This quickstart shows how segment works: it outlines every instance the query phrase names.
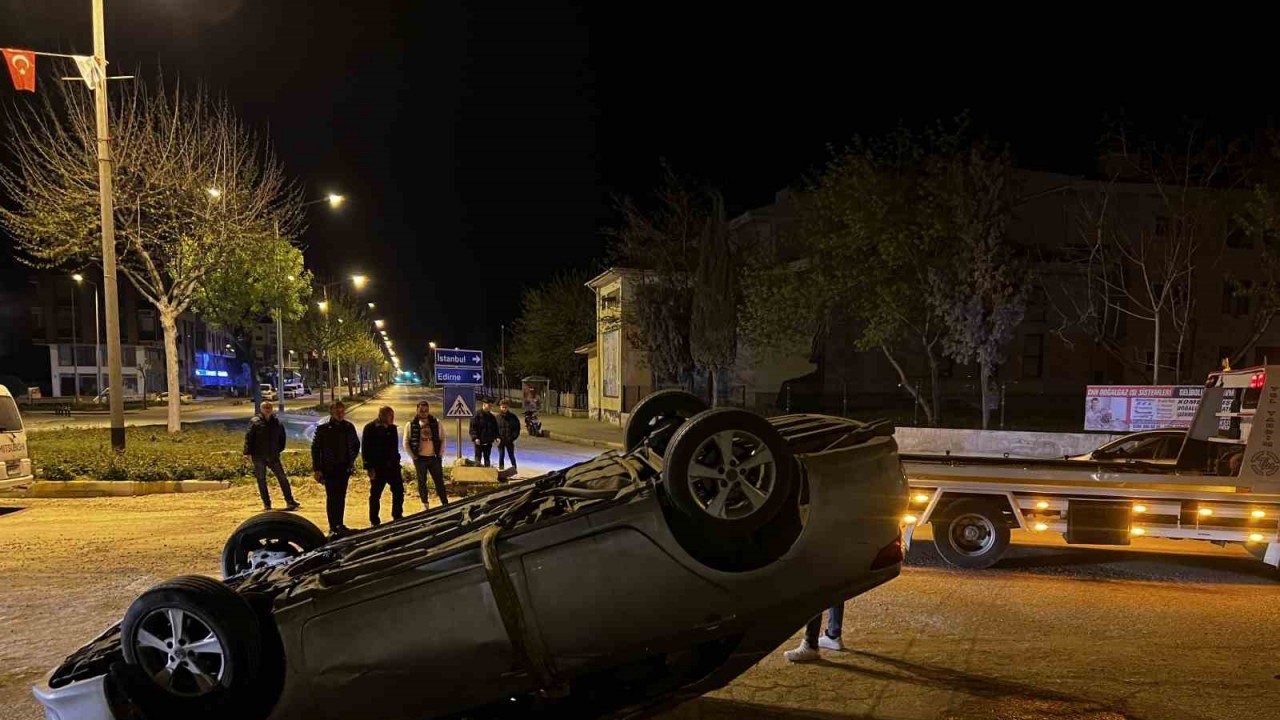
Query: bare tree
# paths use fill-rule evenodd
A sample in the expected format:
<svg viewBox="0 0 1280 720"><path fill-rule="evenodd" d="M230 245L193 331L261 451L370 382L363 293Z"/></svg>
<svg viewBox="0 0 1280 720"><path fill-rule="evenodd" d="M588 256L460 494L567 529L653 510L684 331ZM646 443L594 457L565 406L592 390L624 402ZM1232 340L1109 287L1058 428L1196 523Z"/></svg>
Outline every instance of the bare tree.
<svg viewBox="0 0 1280 720"><path fill-rule="evenodd" d="M691 322L689 337L691 355L696 364L707 371L713 405L718 405L728 389L720 387L721 372L732 366L737 356L738 310L737 282L739 270L729 238L723 200L719 193L711 193L711 209L703 225L692 305Z"/></svg>
<svg viewBox="0 0 1280 720"><path fill-rule="evenodd" d="M115 158L115 202L119 268L139 292L157 308L164 336L170 433L181 429L176 322L193 304L207 275L235 254L239 244L275 231L288 237L296 234L301 218L300 190L289 181L266 141L245 127L225 101L215 100L199 89L167 88L161 78L151 83L137 82L121 91L112 104L113 153ZM69 82L59 97L47 99L37 114L10 111L9 147L16 162L0 173L0 183L14 204L0 211L0 222L15 236L21 259L36 267L55 267L99 261L95 119L92 99Z"/></svg>
<svg viewBox="0 0 1280 720"><path fill-rule="evenodd" d="M1229 226L1222 210L1220 192L1231 187L1230 167L1235 148L1201 140L1191 131L1180 146L1133 149L1121 132L1111 176L1083 197L1081 234L1086 246L1085 256L1077 260L1080 271L1071 281L1083 280L1081 293L1059 293L1071 306L1063 326L1081 328L1102 347L1155 384L1160 384L1163 370L1172 370L1175 382L1180 381L1184 362L1183 351L1193 330L1194 283L1206 250L1222 240ZM1151 326L1150 363L1146 363L1143 350L1126 344L1119 330L1123 319ZM1173 364L1163 362L1165 347L1172 347Z"/></svg>

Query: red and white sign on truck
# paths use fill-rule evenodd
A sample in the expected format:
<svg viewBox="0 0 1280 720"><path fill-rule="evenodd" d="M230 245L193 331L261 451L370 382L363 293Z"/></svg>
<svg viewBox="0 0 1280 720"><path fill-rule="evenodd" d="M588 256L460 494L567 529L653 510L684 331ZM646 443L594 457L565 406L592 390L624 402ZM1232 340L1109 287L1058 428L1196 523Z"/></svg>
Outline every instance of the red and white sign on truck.
<svg viewBox="0 0 1280 720"><path fill-rule="evenodd" d="M949 562L960 567L983 568L993 565L1008 547L1011 532L1062 533L1069 544L1130 545L1136 537L1160 537L1240 544L1273 568L1280 566L1280 366L1273 366L1217 372L1209 376L1175 463L1132 459L1122 463L1055 459L1009 459L901 454L911 489L912 512L908 521L931 524L937 550Z"/></svg>

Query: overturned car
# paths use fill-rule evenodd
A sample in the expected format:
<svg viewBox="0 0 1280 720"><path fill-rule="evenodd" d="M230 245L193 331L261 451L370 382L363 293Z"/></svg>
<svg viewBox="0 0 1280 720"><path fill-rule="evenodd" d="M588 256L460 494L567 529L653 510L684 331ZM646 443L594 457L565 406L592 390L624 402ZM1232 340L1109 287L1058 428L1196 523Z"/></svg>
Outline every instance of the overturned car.
<svg viewBox="0 0 1280 720"><path fill-rule="evenodd" d="M788 415L767 420L739 409L707 409L691 395L662 391L637 405L626 428L626 450L331 542L304 518L284 513L259 513L236 530L223 553L225 580L179 577L143 593L120 623L68 658L34 690L50 718L62 720L260 719L498 717L553 712L566 717L638 717L723 686L769 653L823 608L863 593L897 576L903 555L899 523L908 502L890 425L811 415Z"/></svg>

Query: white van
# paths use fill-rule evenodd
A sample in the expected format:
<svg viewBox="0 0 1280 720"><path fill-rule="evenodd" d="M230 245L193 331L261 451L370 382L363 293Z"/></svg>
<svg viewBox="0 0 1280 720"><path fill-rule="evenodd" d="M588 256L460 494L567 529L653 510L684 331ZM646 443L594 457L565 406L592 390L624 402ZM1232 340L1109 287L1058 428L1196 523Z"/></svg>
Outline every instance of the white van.
<svg viewBox="0 0 1280 720"><path fill-rule="evenodd" d="M9 391L4 386L0 386L0 489L28 483L33 480L24 427L17 405Z"/></svg>

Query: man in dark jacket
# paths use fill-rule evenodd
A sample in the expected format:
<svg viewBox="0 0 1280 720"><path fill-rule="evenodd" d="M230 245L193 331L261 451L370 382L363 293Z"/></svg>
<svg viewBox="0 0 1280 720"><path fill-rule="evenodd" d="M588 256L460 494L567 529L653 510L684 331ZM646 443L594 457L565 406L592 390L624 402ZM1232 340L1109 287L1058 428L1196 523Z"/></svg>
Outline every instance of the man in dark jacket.
<svg viewBox="0 0 1280 720"><path fill-rule="evenodd" d="M499 470L503 470L505 458L509 455L513 471L517 469L517 463L514 450L515 442L521 431L521 425L519 420L509 409L509 400L503 399L499 405L500 410L496 418L498 425Z"/></svg>
<svg viewBox="0 0 1280 720"><path fill-rule="evenodd" d="M390 486L392 497L392 521L403 518L404 490L400 461L399 447L393 409L386 405L379 409L378 418L364 426L361 441L361 453L365 469L370 479L369 514L371 526L376 527L380 525L380 501L384 486Z"/></svg>
<svg viewBox="0 0 1280 720"><path fill-rule="evenodd" d="M481 409L473 417L470 422L470 433L475 449L475 461L477 465L490 466L492 446L498 435L498 425L496 419L491 411L489 402L486 400L481 402Z"/></svg>
<svg viewBox="0 0 1280 720"><path fill-rule="evenodd" d="M261 406L261 412L252 419L245 436L243 455L253 463L255 477L265 510L272 510L272 504L266 480L266 473L269 468L278 480L286 505L286 510L293 511L300 507L293 497L290 484L281 464L280 456L286 444L286 432L283 425L276 416L273 403L264 401Z"/></svg>
<svg viewBox="0 0 1280 720"><path fill-rule="evenodd" d="M345 419L345 405L340 401L335 401L330 407L330 419L318 425L311 446L311 450L315 480L325 486L327 517L331 535L338 536L349 532L344 523L345 502L349 479L359 454L360 442L353 424Z"/></svg>

